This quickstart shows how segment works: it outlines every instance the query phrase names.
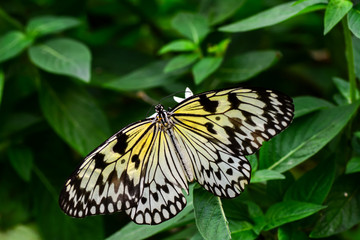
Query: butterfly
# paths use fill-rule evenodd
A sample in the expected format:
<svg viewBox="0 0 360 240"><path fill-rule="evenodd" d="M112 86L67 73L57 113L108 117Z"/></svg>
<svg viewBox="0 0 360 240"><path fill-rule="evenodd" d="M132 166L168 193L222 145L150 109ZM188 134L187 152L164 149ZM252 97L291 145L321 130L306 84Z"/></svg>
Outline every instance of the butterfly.
<svg viewBox="0 0 360 240"><path fill-rule="evenodd" d="M80 218L90 215L107 214L124 210L135 223L155 225L163 222L177 215L186 205L184 193L188 193L188 183L195 181L217 197L233 198L239 195L250 181L251 167L245 156L255 153L265 141L270 139L288 127L294 117L294 106L291 98L277 91L257 88L232 88L206 92L195 95L187 88L184 99L176 98L179 103L172 109L167 110L160 104L155 107L155 114L143 120L131 124L120 130L88 155L67 181L60 195L59 202L61 208L67 215Z"/></svg>

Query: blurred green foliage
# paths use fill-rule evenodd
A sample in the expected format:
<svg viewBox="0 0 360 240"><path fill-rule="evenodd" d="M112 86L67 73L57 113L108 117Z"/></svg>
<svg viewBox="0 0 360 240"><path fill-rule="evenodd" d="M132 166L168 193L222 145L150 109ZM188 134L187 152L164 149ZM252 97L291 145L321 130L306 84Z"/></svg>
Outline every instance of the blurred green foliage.
<svg viewBox="0 0 360 240"><path fill-rule="evenodd" d="M306 239L311 238L360 239L360 134L358 81L360 77L360 4L346 0L253 1L247 0L96 0L80 1L35 0L25 1L2 1L0 8L0 239L202 239ZM161 101L170 106L174 105L170 98L162 97L184 92L186 86L197 92L240 85L277 89L295 98L295 120L287 130L264 145L257 155L248 157L253 167L253 180L244 193L235 199L220 199L197 187L191 189L187 207L173 219L156 226L142 226L131 223L124 213L80 219L73 219L62 213L57 202L60 191L66 179L87 154L112 134L128 124L148 116L153 104Z"/></svg>

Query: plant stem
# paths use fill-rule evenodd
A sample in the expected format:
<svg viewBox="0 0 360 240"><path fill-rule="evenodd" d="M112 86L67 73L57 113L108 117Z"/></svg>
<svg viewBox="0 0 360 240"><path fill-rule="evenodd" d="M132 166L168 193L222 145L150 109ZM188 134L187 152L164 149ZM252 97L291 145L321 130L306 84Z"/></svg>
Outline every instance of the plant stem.
<svg viewBox="0 0 360 240"><path fill-rule="evenodd" d="M345 54L347 62L348 74L349 81L350 85L350 102L353 103L356 99L356 94L355 96L356 88L355 70L354 61L352 38L351 33L348 27L348 23L346 15L342 20L343 29L344 33L345 47Z"/></svg>
<svg viewBox="0 0 360 240"><path fill-rule="evenodd" d="M2 19L10 24L14 27L22 31L24 30L22 24L18 21L10 16L1 8L0 9L0 19Z"/></svg>

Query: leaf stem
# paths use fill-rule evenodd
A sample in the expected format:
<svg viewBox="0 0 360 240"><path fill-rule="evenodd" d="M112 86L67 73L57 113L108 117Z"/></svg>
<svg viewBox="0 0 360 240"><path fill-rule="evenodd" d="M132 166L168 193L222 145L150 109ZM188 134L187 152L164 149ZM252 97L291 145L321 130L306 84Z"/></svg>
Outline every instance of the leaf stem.
<svg viewBox="0 0 360 240"><path fill-rule="evenodd" d="M14 27L22 31L24 30L24 29L21 23L7 14L1 7L0 10L0 19L2 19L10 24Z"/></svg>
<svg viewBox="0 0 360 240"><path fill-rule="evenodd" d="M40 180L44 185L47 190L49 191L52 196L52 197L57 203L58 196L57 198L57 193L53 186L52 186L50 182L47 178L42 172L36 165L33 165L33 170L34 172Z"/></svg>
<svg viewBox="0 0 360 240"><path fill-rule="evenodd" d="M356 93L355 95L356 89L355 69L354 62L354 56L353 51L352 38L351 33L348 27L348 24L347 17L344 17L342 20L343 29L344 33L345 47L345 54L347 62L348 74L349 81L350 85L350 103L353 103L356 99Z"/></svg>

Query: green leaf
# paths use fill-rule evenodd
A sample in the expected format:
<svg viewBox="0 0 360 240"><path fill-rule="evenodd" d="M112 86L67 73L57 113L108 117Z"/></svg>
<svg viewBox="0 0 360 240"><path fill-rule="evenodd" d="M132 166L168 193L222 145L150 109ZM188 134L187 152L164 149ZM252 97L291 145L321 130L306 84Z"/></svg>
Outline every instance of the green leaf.
<svg viewBox="0 0 360 240"><path fill-rule="evenodd" d="M309 0L297 4L293 1L279 5L274 7L247 18L239 21L219 28L220 31L229 32L241 32L253 30L274 25L284 21L299 14L301 11L310 6L321 3L327 3L327 0Z"/></svg>
<svg viewBox="0 0 360 240"><path fill-rule="evenodd" d="M360 61L360 39L356 37L354 37L352 38L353 46L354 62L355 63L359 63ZM358 79L360 79L360 64L355 64L355 73Z"/></svg>
<svg viewBox="0 0 360 240"><path fill-rule="evenodd" d="M171 23L173 28L183 35L184 36L188 38L192 41L197 45L205 38L210 31L207 20L204 16L190 13L179 13L173 18Z"/></svg>
<svg viewBox="0 0 360 240"><path fill-rule="evenodd" d="M197 49L198 48L196 44L189 40L176 40L169 43L164 46L159 50L159 54L164 54L170 52L180 52L193 51Z"/></svg>
<svg viewBox="0 0 360 240"><path fill-rule="evenodd" d="M33 165L33 155L29 147L11 147L8 151L8 156L11 164L15 170L18 174L24 181L29 182L31 178L31 174Z"/></svg>
<svg viewBox="0 0 360 240"><path fill-rule="evenodd" d="M360 157L355 157L351 158L349 162L347 164L346 168L345 173L348 174L359 172L360 172Z"/></svg>
<svg viewBox="0 0 360 240"><path fill-rule="evenodd" d="M43 81L40 90L40 103L42 111L46 119L59 136L60 136L71 146L84 156L86 155L106 139L109 138L110 134L109 126L105 116L91 97L83 89L76 85L71 84L68 80L65 85L62 81Z"/></svg>
<svg viewBox="0 0 360 240"><path fill-rule="evenodd" d="M292 225L289 224L279 227L278 232L278 240L307 240L309 239L307 235L304 232L300 231Z"/></svg>
<svg viewBox="0 0 360 240"><path fill-rule="evenodd" d="M245 0L226 0L228 1L219 0L215 1L211 0L204 0L206 1L201 1L201 5L200 10L202 14L207 16L210 25L214 25L219 23L225 20L233 15L245 2Z"/></svg>
<svg viewBox="0 0 360 240"><path fill-rule="evenodd" d="M260 150L260 157L259 161L260 165L259 169L268 169L275 170L279 172L283 172L290 169L304 161L316 153L335 137L344 127L358 109L359 103L354 104L330 108L316 112L308 116L296 119L285 132L280 134L270 141L265 143Z"/></svg>
<svg viewBox="0 0 360 240"><path fill-rule="evenodd" d="M120 91L125 91L138 90L156 87L165 85L170 83L177 79L182 73L178 71L174 71L170 73L164 73L164 68L166 64L166 61L158 61L149 64L132 72L121 77L115 78L111 81L103 84L100 86L107 88Z"/></svg>
<svg viewBox="0 0 360 240"><path fill-rule="evenodd" d="M340 78L336 77L334 77L333 80L334 83L341 94L347 101L347 103L349 103L351 102L350 97L350 86L349 82L346 81ZM356 99L359 99L360 95L358 90L356 89L355 88L355 93Z"/></svg>
<svg viewBox="0 0 360 240"><path fill-rule="evenodd" d="M223 81L232 82L241 82L249 79L264 71L270 67L275 64L280 57L280 53L276 51L269 50L267 51L257 51L245 53L234 57L228 60L225 60L223 64L216 73L215 77Z"/></svg>
<svg viewBox="0 0 360 240"><path fill-rule="evenodd" d="M209 76L219 68L221 64L223 59L222 58L214 57L204 57L194 65L192 71L194 76L194 80L196 84L200 84L202 82Z"/></svg>
<svg viewBox="0 0 360 240"><path fill-rule="evenodd" d="M353 5L351 1L345 0L330 0L325 12L324 23L324 36L350 11Z"/></svg>
<svg viewBox="0 0 360 240"><path fill-rule="evenodd" d="M195 62L200 57L199 54L195 53L191 54L181 54L171 59L167 64L164 69L165 74L166 73L180 69L185 67Z"/></svg>
<svg viewBox="0 0 360 240"><path fill-rule="evenodd" d="M53 73L58 74L65 75L77 78L86 82L90 82L90 70L91 54L88 48L83 44L77 41L71 39L59 38L61 39L50 40L42 44L30 47L29 51L29 55L32 62L39 67L44 70Z"/></svg>
<svg viewBox="0 0 360 240"><path fill-rule="evenodd" d="M0 239L5 240L24 240L22 239L31 240L40 240L42 239L40 234L37 228L34 224L30 224L26 225L21 224L15 226L10 229L8 229L5 231L0 231Z"/></svg>
<svg viewBox="0 0 360 240"><path fill-rule="evenodd" d="M297 97L293 98L295 109L295 118L305 115L318 110L326 108L333 107L334 105L327 101L322 99L310 96L304 96L302 97Z"/></svg>
<svg viewBox="0 0 360 240"><path fill-rule="evenodd" d="M268 224L266 226L264 230L269 230L287 223L295 221L301 219L305 218L327 207L325 206L311 203L294 201L285 201L273 205L268 209L265 215L267 219Z"/></svg>
<svg viewBox="0 0 360 240"><path fill-rule="evenodd" d="M19 54L33 42L25 36L22 32L18 31L11 31L1 37L0 38L0 63L12 58L18 55Z"/></svg>
<svg viewBox="0 0 360 240"><path fill-rule="evenodd" d="M193 204L193 191L194 185L189 185L189 195L185 196L187 200L187 204L185 208L177 215L169 220L158 225L139 225L131 222L109 237L105 240L117 240L121 239L132 240L137 240L146 239L156 234L172 227L179 223L184 218L188 215L193 213L190 212L194 209Z"/></svg>
<svg viewBox="0 0 360 240"><path fill-rule="evenodd" d="M4 73L1 67L0 70L0 107L1 105L2 99L4 86L5 80Z"/></svg>
<svg viewBox="0 0 360 240"><path fill-rule="evenodd" d="M60 32L65 30L79 25L80 21L76 19L71 17L59 16L39 16L41 17L32 18L28 23L26 29L27 34L33 37L37 37L49 34L54 33Z"/></svg>
<svg viewBox="0 0 360 240"><path fill-rule="evenodd" d="M284 199L285 201L292 200L305 202L309 202L317 204L322 204L329 192L333 183L335 176L335 162L331 159L326 159L321 162L318 166L311 171L307 172L290 187L285 194Z"/></svg>
<svg viewBox="0 0 360 240"><path fill-rule="evenodd" d="M265 181L279 179L285 179L285 176L282 174L276 171L265 169L261 170L259 170L255 172L251 178L251 183L263 182Z"/></svg>
<svg viewBox="0 0 360 240"><path fill-rule="evenodd" d="M317 238L321 238L330 236L344 231L349 229L360 222L359 205L360 207L360 195L359 174L352 174L343 176L336 181L327 199L326 204L328 207L322 213L313 230L310 234L310 237Z"/></svg>
<svg viewBox="0 0 360 240"><path fill-rule="evenodd" d="M358 38L360 38L360 12L359 8L352 8L349 12L347 16L348 18L348 26L352 33Z"/></svg>
<svg viewBox="0 0 360 240"><path fill-rule="evenodd" d="M231 239L231 234L225 214L223 210L221 199L202 188L194 189L194 205L196 224L199 231L204 238L205 239Z"/></svg>

